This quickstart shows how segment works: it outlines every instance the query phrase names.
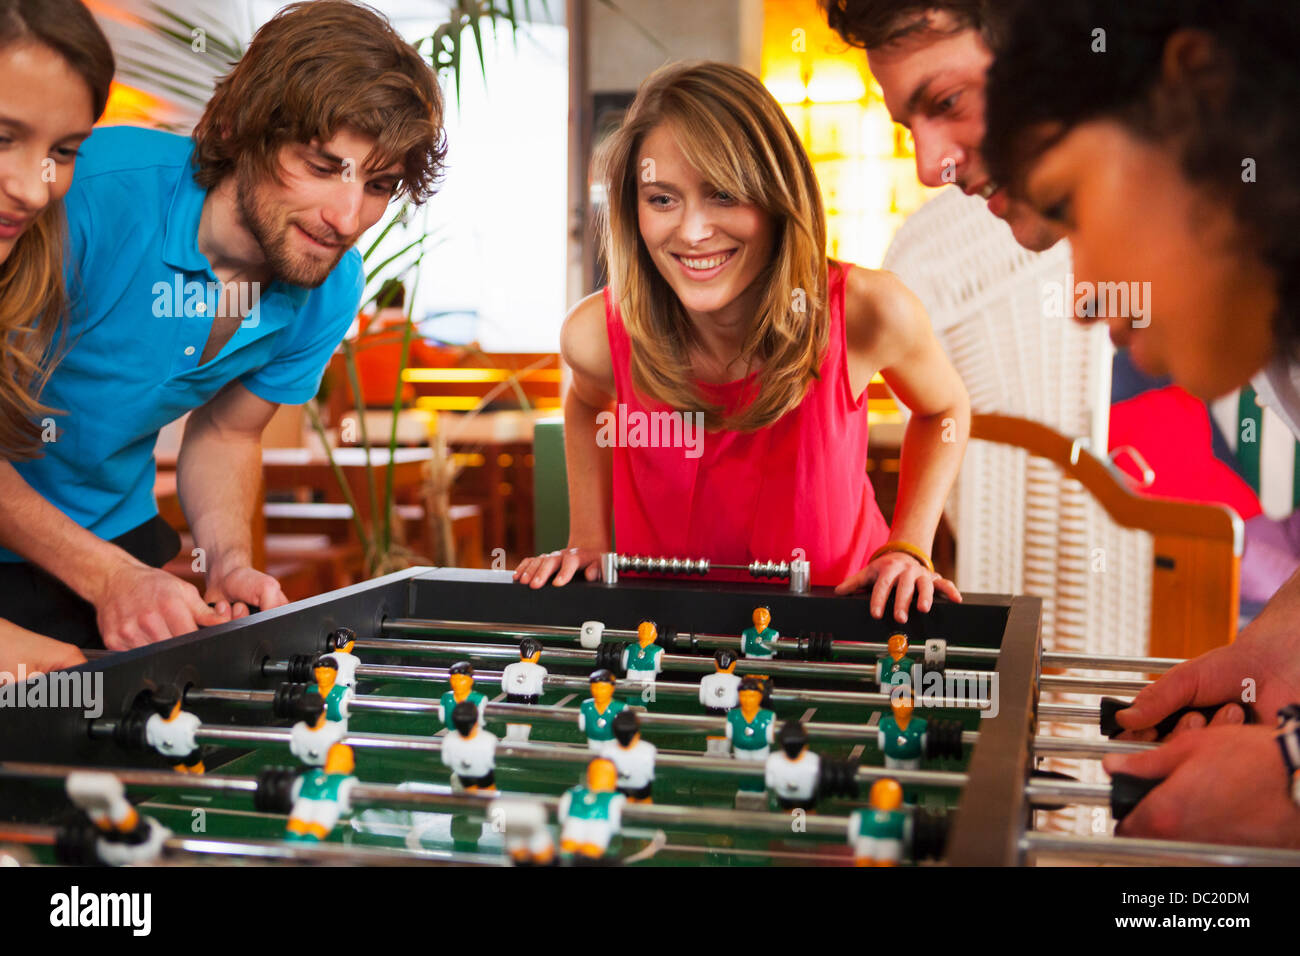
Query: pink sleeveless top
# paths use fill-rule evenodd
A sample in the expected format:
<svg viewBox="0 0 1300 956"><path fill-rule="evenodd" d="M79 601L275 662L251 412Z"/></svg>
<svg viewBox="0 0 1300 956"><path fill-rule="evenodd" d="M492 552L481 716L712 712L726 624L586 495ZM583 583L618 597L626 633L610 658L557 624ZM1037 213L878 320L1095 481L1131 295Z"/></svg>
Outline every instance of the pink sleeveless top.
<svg viewBox="0 0 1300 956"><path fill-rule="evenodd" d="M872 552L886 542L889 533L866 473L868 438L867 398L853 399L846 359L844 296L846 266L831 262L829 276L830 330L819 379L813 380L801 404L772 425L754 432L705 432L690 421L695 445L664 447L665 429L650 426L668 407L646 405L631 384L630 340L608 286L604 291L607 330L619 405L606 435L613 441L613 500L616 549L623 554L662 557L706 557L715 563L746 564L754 560L781 561L803 556L811 562L812 584L833 586L865 565ZM699 384L704 393L730 411L743 402L751 377L719 385ZM715 572L711 577L726 580L751 580L746 572Z"/></svg>

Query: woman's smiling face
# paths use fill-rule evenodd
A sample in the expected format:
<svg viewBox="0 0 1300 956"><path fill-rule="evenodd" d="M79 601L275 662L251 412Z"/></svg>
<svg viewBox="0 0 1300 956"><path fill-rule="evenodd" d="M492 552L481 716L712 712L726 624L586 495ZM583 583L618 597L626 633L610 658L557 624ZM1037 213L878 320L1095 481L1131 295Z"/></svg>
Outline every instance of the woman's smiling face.
<svg viewBox="0 0 1300 956"><path fill-rule="evenodd" d="M1116 345L1127 345L1136 364L1151 375L1168 375L1196 396L1210 400L1244 384L1267 364L1275 350L1273 322L1278 307L1277 277L1252 247L1228 205L1186 178L1171 147L1137 137L1116 121L1096 119L1073 128L1039 156L1029 168L1023 184L1024 195L1043 216L1061 226L1072 245L1074 282L1085 284L1079 295L1102 289L1093 321L1105 318ZM1142 297L1119 314L1102 314L1101 304L1110 298L1101 283L1121 283ZM1067 308L1074 301L1067 289Z"/></svg>
<svg viewBox="0 0 1300 956"><path fill-rule="evenodd" d="M774 239L772 218L752 203L745 203L706 182L681 152L669 127L660 124L646 135L637 156L638 184L638 219L641 236L656 266L689 313L717 313L736 300L756 281L772 257Z"/></svg>
<svg viewBox="0 0 1300 956"><path fill-rule="evenodd" d="M0 50L0 74L6 78L0 88L0 263L6 260L23 234L49 204L62 198L70 187L79 146L90 134L94 118L91 92L86 83L59 54L39 43L25 41Z"/></svg>

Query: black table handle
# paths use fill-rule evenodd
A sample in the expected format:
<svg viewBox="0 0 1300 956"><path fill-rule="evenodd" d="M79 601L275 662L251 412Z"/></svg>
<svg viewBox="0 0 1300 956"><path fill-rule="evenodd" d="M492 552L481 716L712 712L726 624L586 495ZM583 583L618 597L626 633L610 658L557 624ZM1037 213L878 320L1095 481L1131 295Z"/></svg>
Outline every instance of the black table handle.
<svg viewBox="0 0 1300 956"><path fill-rule="evenodd" d="M1100 702L1100 730L1107 737L1113 739L1125 730L1116 719L1117 711L1130 707L1132 702L1104 696ZM1159 738L1163 738L1173 731L1178 722L1186 715L1194 712L1202 714L1208 722L1220 708L1216 705L1200 707L1186 707L1173 712L1155 726Z"/></svg>
<svg viewBox="0 0 1300 956"><path fill-rule="evenodd" d="M1112 774L1111 784L1112 786L1110 807L1113 818L1118 822L1124 819L1151 790L1164 782L1164 778L1144 778L1122 773Z"/></svg>

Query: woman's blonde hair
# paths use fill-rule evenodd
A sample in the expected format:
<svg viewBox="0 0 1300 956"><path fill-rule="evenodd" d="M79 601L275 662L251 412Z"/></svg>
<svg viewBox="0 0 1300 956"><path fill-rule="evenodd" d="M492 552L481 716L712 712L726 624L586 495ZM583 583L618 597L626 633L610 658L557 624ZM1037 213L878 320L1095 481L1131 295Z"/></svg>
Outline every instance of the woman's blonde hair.
<svg viewBox="0 0 1300 956"><path fill-rule="evenodd" d="M62 202L51 202L25 231L6 260L0 264L0 461L31 458L39 451L41 430L35 419L51 411L37 399L56 362L55 333L66 303L63 263L65 232ZM94 120L104 113L115 69L112 50L93 17L79 0L0 0L0 50L24 43L40 44L56 52L88 84Z"/></svg>
<svg viewBox="0 0 1300 956"><path fill-rule="evenodd" d="M597 160L597 176L605 188L607 204L599 219L602 250L614 296L630 338L632 382L644 396L684 412L704 412L706 427L750 432L771 424L801 403L811 379L817 375L828 340L826 229L820 192L808 156L781 107L755 76L737 67L715 62L668 65L644 80L621 127L602 144ZM640 235L638 220L638 153L647 135L662 124L669 127L686 159L710 185L762 210L774 221L774 253L756 281L762 288L759 307L742 346L742 358L762 363L749 399L730 416L703 396L689 378L689 350L696 342L695 329L675 294L657 270Z"/></svg>

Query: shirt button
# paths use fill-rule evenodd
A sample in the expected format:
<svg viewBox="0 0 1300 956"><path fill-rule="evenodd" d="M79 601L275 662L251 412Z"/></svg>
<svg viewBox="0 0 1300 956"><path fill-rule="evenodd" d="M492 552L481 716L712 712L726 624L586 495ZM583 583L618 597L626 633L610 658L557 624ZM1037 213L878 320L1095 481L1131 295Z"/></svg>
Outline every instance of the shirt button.
<svg viewBox="0 0 1300 956"><path fill-rule="evenodd" d="M195 306L195 311L201 314L206 311L206 304L202 302L198 302Z"/></svg>
<svg viewBox="0 0 1300 956"><path fill-rule="evenodd" d="M191 356L195 353L195 349L192 345L184 350L184 354L187 356Z"/></svg>

